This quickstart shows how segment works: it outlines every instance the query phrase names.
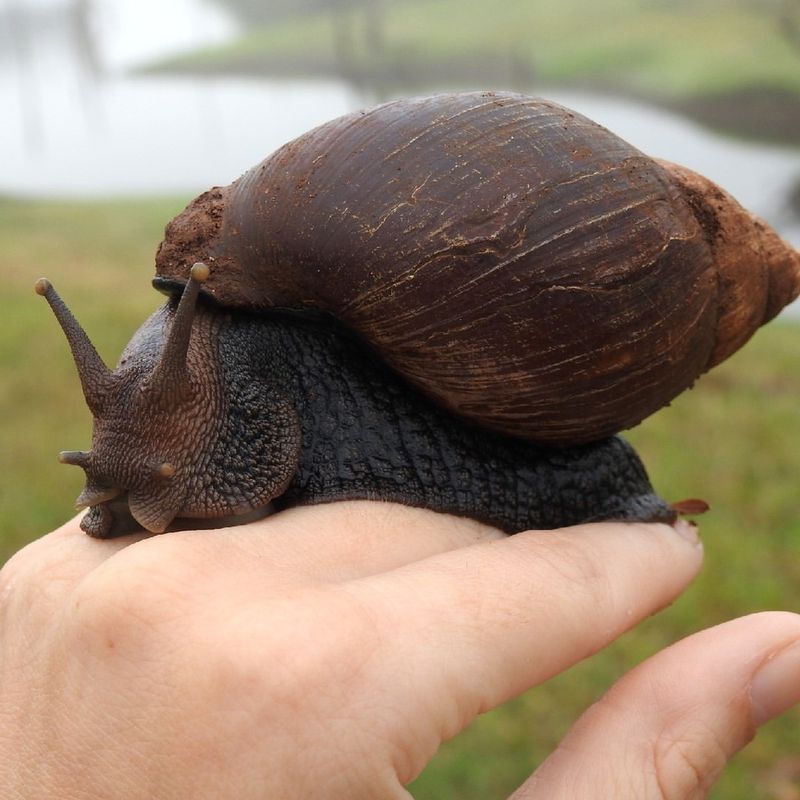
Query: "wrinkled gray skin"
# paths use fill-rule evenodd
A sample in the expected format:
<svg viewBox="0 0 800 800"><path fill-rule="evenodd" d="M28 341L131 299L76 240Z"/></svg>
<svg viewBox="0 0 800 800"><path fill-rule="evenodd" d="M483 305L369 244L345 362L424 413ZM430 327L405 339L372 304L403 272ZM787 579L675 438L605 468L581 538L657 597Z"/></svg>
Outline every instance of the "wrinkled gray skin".
<svg viewBox="0 0 800 800"><path fill-rule="evenodd" d="M198 518L222 518L264 507L285 489L296 468L299 448L299 427L287 404L272 396L271 420L276 429L253 470L237 482L235 477L250 448L225 436L235 398L228 396L219 368L216 337L221 317L205 310L195 316L185 372L178 387L163 393L150 385L150 377L156 369L175 308L169 303L153 313L124 349L114 374L113 387L104 400L102 412L95 415L92 446L86 470L87 486L80 503L93 507L81 525L90 535L104 537L113 534L113 520L106 502L125 494L130 513L136 522L151 532L164 532L175 517ZM162 464L172 465L174 473L166 476L160 473Z"/></svg>
<svg viewBox="0 0 800 800"><path fill-rule="evenodd" d="M250 512L341 499L382 499L473 517L511 533L530 528L552 528L598 519L674 520L675 512L654 494L642 465L629 445L617 437L573 448L545 448L477 428L442 411L373 358L370 352L331 322L279 314L268 315L230 314L201 301L193 317L184 360L164 371L166 344L175 327L176 301L171 301L146 321L127 346L93 410L95 414L92 450L81 459L88 485L78 502L91 507L81 526L93 537L115 536L138 526L160 533L182 518L246 520Z"/></svg>

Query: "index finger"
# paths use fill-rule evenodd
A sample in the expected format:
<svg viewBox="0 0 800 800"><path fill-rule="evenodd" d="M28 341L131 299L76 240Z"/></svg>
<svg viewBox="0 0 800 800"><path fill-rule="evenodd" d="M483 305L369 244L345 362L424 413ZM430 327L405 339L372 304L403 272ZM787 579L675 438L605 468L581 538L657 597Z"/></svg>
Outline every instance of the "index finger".
<svg viewBox="0 0 800 800"><path fill-rule="evenodd" d="M419 718L437 708L459 708L462 728L474 717L558 673L605 646L635 624L673 600L693 580L702 563L702 549L692 527L680 522L674 527L658 524L601 523L554 531L521 533L509 538L463 548L350 584L348 589L370 608L371 614L394 635L385 644L399 671L413 676L406 701Z"/></svg>

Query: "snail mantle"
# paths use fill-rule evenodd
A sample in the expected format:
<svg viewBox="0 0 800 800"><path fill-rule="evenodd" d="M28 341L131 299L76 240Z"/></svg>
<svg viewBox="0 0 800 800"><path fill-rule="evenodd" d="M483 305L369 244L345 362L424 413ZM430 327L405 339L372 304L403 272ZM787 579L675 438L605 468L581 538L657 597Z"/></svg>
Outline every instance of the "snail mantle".
<svg viewBox="0 0 800 800"><path fill-rule="evenodd" d="M155 533L192 520L245 520L265 510L345 499L381 499L472 517L509 532L599 520L673 520L677 510L656 495L635 452L617 433L639 423L744 344L756 329L800 293L800 254L712 182L682 167L652 159L587 118L546 100L505 93L464 93L400 100L333 120L288 143L227 187L210 189L170 223L156 257L155 286L170 298L136 333L111 372L47 280L37 282L66 334L95 424L91 451L64 451L60 460L84 468L87 483L76 504L90 508L81 525L91 536L109 537L138 526Z"/></svg>

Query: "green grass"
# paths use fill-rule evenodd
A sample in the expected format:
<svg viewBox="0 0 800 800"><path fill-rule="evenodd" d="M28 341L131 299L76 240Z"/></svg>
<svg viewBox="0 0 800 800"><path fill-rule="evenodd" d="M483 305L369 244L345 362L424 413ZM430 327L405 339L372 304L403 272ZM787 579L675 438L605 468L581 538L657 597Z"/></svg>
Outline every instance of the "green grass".
<svg viewBox="0 0 800 800"><path fill-rule="evenodd" d="M700 521L708 559L703 573L682 599L594 658L478 721L464 734L445 746L413 788L417 800L472 800L504 797L550 751L573 719L627 669L676 639L718 622L758 610L776 608L800 611L800 403L800 325L779 322L762 330L744 350L630 435L648 466L655 486L670 500L699 496L712 503L712 511ZM44 301L31 290L35 279L44 274L51 278L96 342L103 357L112 364L132 332L162 300L149 286L153 257L164 223L182 207L184 200L70 204L8 201L0 201L0 261L4 306L0 344L0 562L26 542L66 519L83 480L80 470L57 464L55 456L59 449L86 447L90 440L90 422L63 338ZM713 795L718 800L773 800L766 777L777 758L796 753L800 739L800 714L770 723L725 773Z"/></svg>
<svg viewBox="0 0 800 800"><path fill-rule="evenodd" d="M800 94L800 47L792 46L781 31L778 19L780 4L777 0L728 0L603 0L592 4L581 0L505 0L501 3L487 3L483 0L395 0L385 14L385 44L378 53L370 52L363 37L355 36L349 67L355 72L408 74L409 68L426 76L428 85L435 85L453 61L460 62L469 78L474 77L468 65L502 65L512 61L539 82L591 84L667 98L717 94L749 87L762 87ZM169 62L166 66L216 69L287 70L318 74L325 64L329 71L337 65L331 17L322 12L251 30L231 44L204 50ZM497 77L488 72L489 84Z"/></svg>

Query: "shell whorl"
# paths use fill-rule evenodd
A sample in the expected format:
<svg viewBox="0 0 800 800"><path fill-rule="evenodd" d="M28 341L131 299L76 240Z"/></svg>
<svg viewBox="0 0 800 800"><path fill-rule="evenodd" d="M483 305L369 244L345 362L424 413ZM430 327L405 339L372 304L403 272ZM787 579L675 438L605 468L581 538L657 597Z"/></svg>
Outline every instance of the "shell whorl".
<svg viewBox="0 0 800 800"><path fill-rule="evenodd" d="M702 229L708 242L717 274L717 293L718 315L715 332L715 345L705 369L709 369L725 360L743 345L759 327L772 319L789 303L800 295L800 253L784 240L762 220L742 207L731 195L705 177L685 167L668 162L659 161L680 188Z"/></svg>
<svg viewBox="0 0 800 800"><path fill-rule="evenodd" d="M334 120L287 144L229 186L202 194L168 228L157 258L157 272L162 278L184 280L188 264L201 259L214 266L204 290L232 309L317 308L334 315L370 343L389 365L440 403L485 426L542 442L571 443L590 441L633 426L691 385L708 368L726 357L800 290L798 254L714 185L687 170L653 160L597 124L554 103L514 94L468 93L398 101Z"/></svg>

